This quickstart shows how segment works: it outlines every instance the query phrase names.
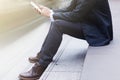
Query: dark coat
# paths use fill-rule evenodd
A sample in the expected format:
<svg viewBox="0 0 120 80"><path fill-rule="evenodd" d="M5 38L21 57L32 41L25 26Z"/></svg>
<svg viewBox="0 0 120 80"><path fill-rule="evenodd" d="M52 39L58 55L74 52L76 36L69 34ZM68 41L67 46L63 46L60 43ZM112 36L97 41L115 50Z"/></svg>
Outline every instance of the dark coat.
<svg viewBox="0 0 120 80"><path fill-rule="evenodd" d="M108 0L72 0L71 4L66 9L58 10L54 10L55 13L53 15L54 19L60 19L73 22L80 22L82 25L83 30L85 38L88 42L90 45L91 46L101 46L109 44L110 42L113 38L112 23L111 14L108 2Z"/></svg>

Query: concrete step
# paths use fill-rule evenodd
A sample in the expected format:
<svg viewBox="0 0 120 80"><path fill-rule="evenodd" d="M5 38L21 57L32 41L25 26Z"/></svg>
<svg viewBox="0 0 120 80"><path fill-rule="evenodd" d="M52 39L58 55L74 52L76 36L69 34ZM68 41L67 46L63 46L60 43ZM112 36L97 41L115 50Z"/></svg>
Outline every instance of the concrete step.
<svg viewBox="0 0 120 80"><path fill-rule="evenodd" d="M88 43L86 41L78 39L68 36L68 40L69 40L65 46L65 47L62 48L62 50L60 49L62 51L58 51L58 52L54 58L54 60L48 67L42 76L39 80L80 80L81 75L83 67L85 57L88 47ZM66 37L65 38L66 40Z"/></svg>

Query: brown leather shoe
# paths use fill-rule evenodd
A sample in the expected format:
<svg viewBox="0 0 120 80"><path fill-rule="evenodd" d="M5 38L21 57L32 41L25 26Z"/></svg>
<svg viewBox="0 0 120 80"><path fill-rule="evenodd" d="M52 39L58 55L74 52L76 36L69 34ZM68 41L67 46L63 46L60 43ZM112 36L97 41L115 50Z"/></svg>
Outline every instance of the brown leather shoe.
<svg viewBox="0 0 120 80"><path fill-rule="evenodd" d="M34 63L39 62L40 54L39 52L36 57L29 57L29 61L30 63Z"/></svg>
<svg viewBox="0 0 120 80"><path fill-rule="evenodd" d="M30 63L34 63L39 62L39 58L35 57L29 57L29 61Z"/></svg>
<svg viewBox="0 0 120 80"><path fill-rule="evenodd" d="M41 66L39 63L36 63L32 68L30 71L20 74L19 77L20 80L35 80L39 79L44 71L45 71L46 67Z"/></svg>

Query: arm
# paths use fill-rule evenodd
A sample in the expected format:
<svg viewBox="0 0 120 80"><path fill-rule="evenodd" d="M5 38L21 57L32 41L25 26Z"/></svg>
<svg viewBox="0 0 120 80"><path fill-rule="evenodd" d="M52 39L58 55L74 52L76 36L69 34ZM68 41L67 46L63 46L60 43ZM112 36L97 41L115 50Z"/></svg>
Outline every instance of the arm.
<svg viewBox="0 0 120 80"><path fill-rule="evenodd" d="M95 4L95 1L97 0L82 0L82 2L78 2L80 3L75 7L76 8L72 10L74 11L65 12L61 13L61 12L54 13L53 15L54 19L60 19L70 21L81 21L83 18L84 17L88 14L86 13L89 13L90 10L93 9L93 8Z"/></svg>

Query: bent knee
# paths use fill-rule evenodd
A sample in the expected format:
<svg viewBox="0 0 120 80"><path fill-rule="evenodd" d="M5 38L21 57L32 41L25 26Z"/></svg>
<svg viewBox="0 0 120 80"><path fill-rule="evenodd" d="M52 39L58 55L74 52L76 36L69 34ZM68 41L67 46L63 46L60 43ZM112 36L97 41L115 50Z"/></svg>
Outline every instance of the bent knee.
<svg viewBox="0 0 120 80"><path fill-rule="evenodd" d="M60 24L64 21L62 20L54 20L52 23L58 26L60 26Z"/></svg>
<svg viewBox="0 0 120 80"><path fill-rule="evenodd" d="M57 28L57 29L61 30L62 28L61 23L62 25L63 20L56 20L52 22L53 27Z"/></svg>

